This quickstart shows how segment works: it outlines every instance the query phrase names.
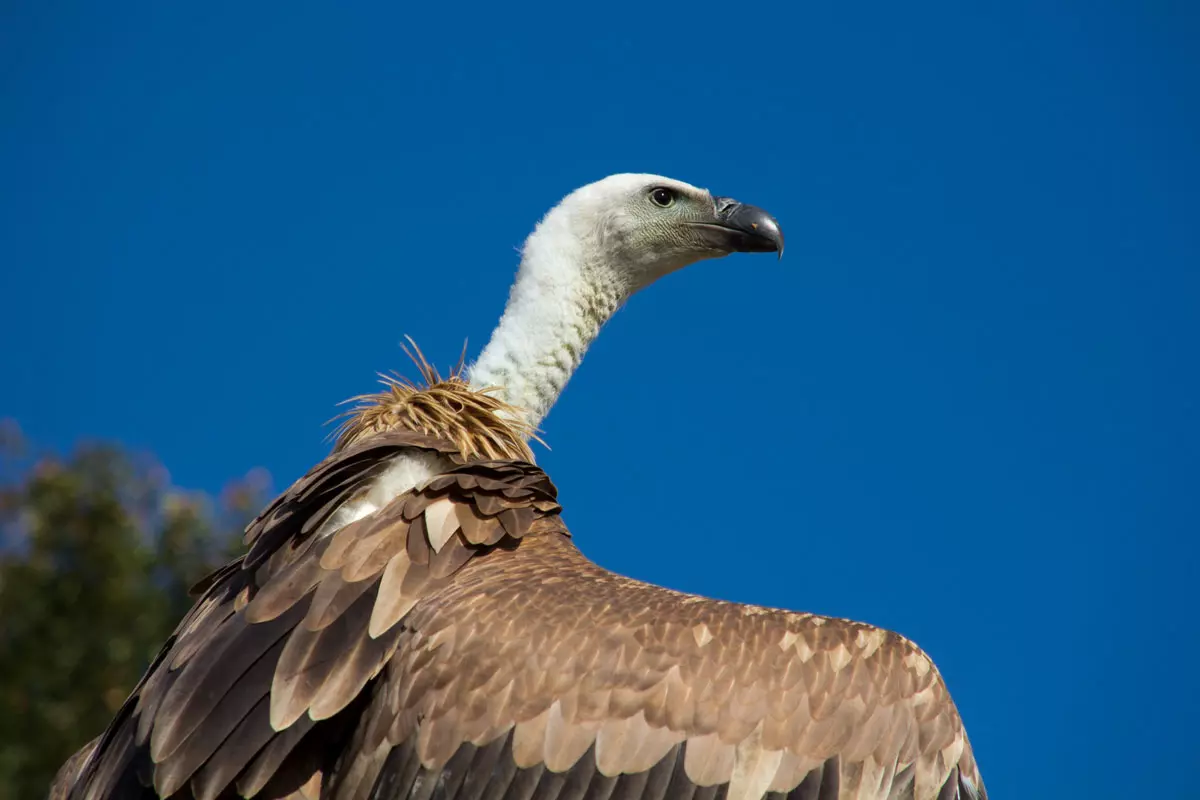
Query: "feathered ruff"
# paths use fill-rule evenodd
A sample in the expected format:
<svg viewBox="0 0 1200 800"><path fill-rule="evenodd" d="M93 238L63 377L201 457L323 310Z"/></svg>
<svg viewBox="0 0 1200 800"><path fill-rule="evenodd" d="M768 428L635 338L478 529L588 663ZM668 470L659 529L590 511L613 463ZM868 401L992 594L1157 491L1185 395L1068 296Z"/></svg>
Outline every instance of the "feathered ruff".
<svg viewBox="0 0 1200 800"><path fill-rule="evenodd" d="M425 385L421 385L397 374L379 376L386 389L377 393L358 396L344 402L357 402L354 408L340 416L345 418L336 431L335 453L354 443L386 431L409 430L452 441L466 458L511 459L534 462L534 456L527 442L532 439L545 444L537 435L537 430L527 423L523 410L491 394L500 387L473 388L464 378L464 361L463 357L444 379L428 361L411 337L406 337L411 347L401 346L415 365Z"/></svg>

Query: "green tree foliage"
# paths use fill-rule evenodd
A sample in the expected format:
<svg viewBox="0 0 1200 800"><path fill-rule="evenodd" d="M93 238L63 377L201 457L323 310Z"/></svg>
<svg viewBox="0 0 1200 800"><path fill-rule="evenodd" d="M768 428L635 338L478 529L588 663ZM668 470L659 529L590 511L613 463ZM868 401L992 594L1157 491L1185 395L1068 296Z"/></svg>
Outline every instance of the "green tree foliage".
<svg viewBox="0 0 1200 800"><path fill-rule="evenodd" d="M131 454L116 445L84 444L68 457L32 454L15 424L0 420L0 800L42 798L59 765L81 746L102 731L192 601L186 591L198 579L240 551L242 527L262 505L267 481L256 473L230 485L219 499L171 487L167 472L151 458Z"/></svg>

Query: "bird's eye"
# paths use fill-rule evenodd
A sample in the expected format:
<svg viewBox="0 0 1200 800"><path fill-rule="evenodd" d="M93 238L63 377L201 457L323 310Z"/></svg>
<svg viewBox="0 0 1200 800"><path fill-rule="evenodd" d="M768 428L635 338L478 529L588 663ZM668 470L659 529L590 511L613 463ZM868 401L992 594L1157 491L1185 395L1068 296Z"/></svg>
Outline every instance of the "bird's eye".
<svg viewBox="0 0 1200 800"><path fill-rule="evenodd" d="M674 204L676 198L674 192L669 189L662 187L658 187L651 190L650 195L650 199L654 204L663 208L667 208Z"/></svg>

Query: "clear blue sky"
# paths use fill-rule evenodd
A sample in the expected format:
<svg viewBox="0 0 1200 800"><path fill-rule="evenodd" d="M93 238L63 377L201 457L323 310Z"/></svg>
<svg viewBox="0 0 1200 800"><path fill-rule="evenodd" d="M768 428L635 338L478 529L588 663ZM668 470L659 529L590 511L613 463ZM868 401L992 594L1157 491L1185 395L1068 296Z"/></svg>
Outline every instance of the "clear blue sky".
<svg viewBox="0 0 1200 800"><path fill-rule="evenodd" d="M964 714L993 797L1195 797L1200 503L1200 19L1192 2L1001 3L655 3L546 6L360 3L351 11L315 3L6 3L0 14L0 416L14 416L34 440L61 449L84 437L116 439L158 453L180 485L211 490L258 465L282 488L326 452L323 425L343 398L373 388L375 371L407 366L398 344L408 332L442 365L455 360L466 336L476 354L501 311L522 240L540 214L570 189L615 171L659 171L773 210L790 244L784 261L740 255L678 273L637 297L606 329L545 426L553 451L539 457L558 484L580 546L605 566L684 591L865 619L913 636L939 663Z"/></svg>

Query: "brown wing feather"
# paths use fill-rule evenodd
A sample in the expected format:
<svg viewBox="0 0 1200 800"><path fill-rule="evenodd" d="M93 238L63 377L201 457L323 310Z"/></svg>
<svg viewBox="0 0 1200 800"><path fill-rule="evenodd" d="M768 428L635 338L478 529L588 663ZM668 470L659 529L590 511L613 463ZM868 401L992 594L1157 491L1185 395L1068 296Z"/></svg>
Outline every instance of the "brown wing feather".
<svg viewBox="0 0 1200 800"><path fill-rule="evenodd" d="M96 737L65 761L56 774L49 789L47 800L67 800L70 793L93 750L99 742L101 737Z"/></svg>
<svg viewBox="0 0 1200 800"><path fill-rule="evenodd" d="M986 797L960 718L930 659L908 640L868 625L691 597L616 576L590 563L571 545L549 480L535 466L514 462L461 463L386 507L321 539L314 536L342 503L355 496L397 455L417 449L451 455L452 447L423 437L392 435L354 445L311 471L247 529L248 557L216 574L88 761L76 798L156 796L215 798L231 792L261 796L473 800L711 800Z"/></svg>
<svg viewBox="0 0 1200 800"><path fill-rule="evenodd" d="M555 488L533 465L480 462L464 465L451 444L415 434L393 433L352 446L317 466L273 503L247 529L248 554L200 583L201 597L177 629L84 766L71 798L186 797L202 800L226 796L230 791L300 798L325 789L325 773L335 765L373 693L372 683L393 655L406 628L397 622L422 598L445 588L453 576L489 546L470 544L457 523L460 514L479 520L487 539L498 529L513 542L534 528L538 515L558 513ZM318 539L315 534L340 505L359 494L396 456L425 452L440 454L453 466L441 479L402 496L377 512ZM496 499L506 510L532 511L508 518L507 529L477 507L484 498Z"/></svg>
<svg viewBox="0 0 1200 800"><path fill-rule="evenodd" d="M501 800L516 795L651 800L706 797L719 788L727 800L756 800L765 795L795 798L986 797L962 723L939 674L925 654L903 637L865 624L696 598L623 578L589 563L564 536L526 536L516 549L499 549L469 562L445 587L415 604L368 710L377 737L360 753L346 753L349 760L371 761L380 779L405 796L405 782L426 771L439 775L466 749L504 740L504 759L481 786L469 771L461 786L477 787L470 800ZM414 744L422 767L398 779L379 752ZM547 516L536 523L549 532L556 521ZM503 513L494 502L481 512Z"/></svg>

